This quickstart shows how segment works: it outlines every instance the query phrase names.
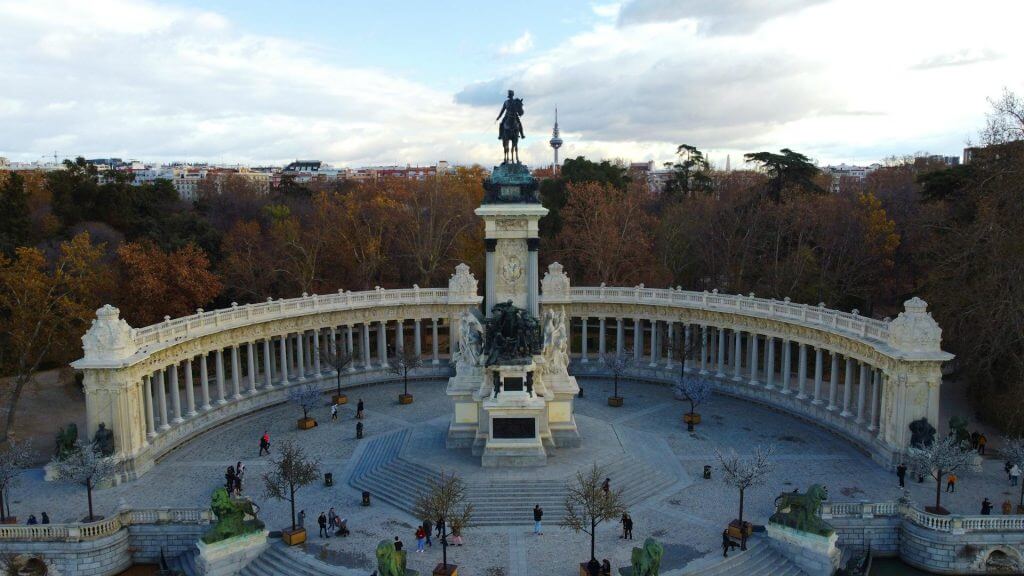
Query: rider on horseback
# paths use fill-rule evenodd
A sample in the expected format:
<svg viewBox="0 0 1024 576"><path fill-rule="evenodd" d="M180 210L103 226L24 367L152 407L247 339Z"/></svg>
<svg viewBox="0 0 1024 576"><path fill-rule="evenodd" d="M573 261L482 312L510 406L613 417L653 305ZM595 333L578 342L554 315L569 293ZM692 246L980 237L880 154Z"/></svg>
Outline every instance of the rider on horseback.
<svg viewBox="0 0 1024 576"><path fill-rule="evenodd" d="M522 99L518 99L514 97L514 91L510 89L508 92L508 96L501 109L495 121L501 120L504 114L506 119L499 124L499 132L498 139L503 139L503 131L508 124L513 133L518 132L520 138L525 138L520 117L523 113Z"/></svg>

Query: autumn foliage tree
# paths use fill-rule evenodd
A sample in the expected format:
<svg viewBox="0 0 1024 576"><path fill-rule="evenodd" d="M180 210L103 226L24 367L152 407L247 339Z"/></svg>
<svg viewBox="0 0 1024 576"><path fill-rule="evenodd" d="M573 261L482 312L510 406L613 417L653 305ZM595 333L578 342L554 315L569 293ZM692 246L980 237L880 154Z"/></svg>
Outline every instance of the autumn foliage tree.
<svg viewBox="0 0 1024 576"><path fill-rule="evenodd" d="M121 280L116 297L124 317L133 325L142 326L162 321L164 316L179 317L193 313L196 308L204 306L222 291L222 284L217 275L210 271L209 259L203 250L191 244L167 253L149 241L124 243L117 251Z"/></svg>

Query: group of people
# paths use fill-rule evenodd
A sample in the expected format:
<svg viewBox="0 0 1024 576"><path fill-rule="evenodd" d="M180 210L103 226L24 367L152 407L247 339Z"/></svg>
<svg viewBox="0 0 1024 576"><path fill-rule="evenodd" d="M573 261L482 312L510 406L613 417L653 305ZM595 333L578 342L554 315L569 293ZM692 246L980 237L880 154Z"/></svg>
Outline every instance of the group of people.
<svg viewBox="0 0 1024 576"><path fill-rule="evenodd" d="M34 514L30 514L27 520L28 525L46 524L50 524L50 519L47 513L45 511L41 513L41 522Z"/></svg>
<svg viewBox="0 0 1024 576"><path fill-rule="evenodd" d="M597 560L592 558L587 565L587 571L589 576L611 576L611 563L607 558L598 563Z"/></svg>
<svg viewBox="0 0 1024 576"><path fill-rule="evenodd" d="M235 466L228 466L225 473L225 488L230 495L237 496L241 494L243 487L243 481L245 473L245 465L239 460Z"/></svg>
<svg viewBox="0 0 1024 576"><path fill-rule="evenodd" d="M318 518L319 536L330 538L332 531L335 536L343 537L347 537L350 533L347 527L347 520L336 513L335 508L331 507L327 513L321 512ZM304 511L302 514L304 519Z"/></svg>
<svg viewBox="0 0 1024 576"><path fill-rule="evenodd" d="M452 546L462 546L464 543L461 533L461 527L458 522L452 522L449 533L445 533L447 525L444 517L439 517L436 522L432 522L429 518L424 520L416 529L414 535L417 545L416 552L419 553L425 552L425 547L433 547L432 534L444 542L447 538ZM398 536L394 536L394 546L397 551L401 551L404 546L403 542Z"/></svg>
<svg viewBox="0 0 1024 576"><path fill-rule="evenodd" d="M357 403L356 417L357 421L356 428L356 439L362 439L364 435L364 425L362 421L364 417L364 412L365 406L363 400L360 398ZM338 404L331 404L331 421L338 421L339 415Z"/></svg>

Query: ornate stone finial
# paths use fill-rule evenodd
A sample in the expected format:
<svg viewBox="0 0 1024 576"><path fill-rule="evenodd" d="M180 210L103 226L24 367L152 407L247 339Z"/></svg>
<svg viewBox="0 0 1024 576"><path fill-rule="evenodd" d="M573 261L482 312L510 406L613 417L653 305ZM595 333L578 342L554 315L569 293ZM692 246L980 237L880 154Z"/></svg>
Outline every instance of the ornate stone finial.
<svg viewBox="0 0 1024 576"><path fill-rule="evenodd" d="M937 323L927 311L927 303L917 296L905 302L905 311L900 313L897 318L889 323L889 344L893 347L905 352L917 353L926 352L941 352L941 329Z"/></svg>
<svg viewBox="0 0 1024 576"><path fill-rule="evenodd" d="M132 328L127 322L119 317L119 309L108 304L97 310L96 319L92 321L91 327L82 337L85 359L91 361L119 361L134 355L137 351L137 346L134 340Z"/></svg>
<svg viewBox="0 0 1024 576"><path fill-rule="evenodd" d="M563 266L557 262L552 262L549 267L542 280L542 294L546 297L557 296L568 297L570 288L570 279L564 272Z"/></svg>
<svg viewBox="0 0 1024 576"><path fill-rule="evenodd" d="M464 263L460 263L456 267L455 273L450 277L448 288L449 292L448 296L450 300L471 300L477 297L478 287L478 281L472 273L468 265Z"/></svg>

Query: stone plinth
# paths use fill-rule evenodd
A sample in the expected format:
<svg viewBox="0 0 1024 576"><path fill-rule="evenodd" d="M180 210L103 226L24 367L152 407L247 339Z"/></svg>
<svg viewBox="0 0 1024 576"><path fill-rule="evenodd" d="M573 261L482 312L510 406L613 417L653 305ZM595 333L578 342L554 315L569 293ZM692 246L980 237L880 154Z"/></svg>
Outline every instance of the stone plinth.
<svg viewBox="0 0 1024 576"><path fill-rule="evenodd" d="M547 426L546 413L546 403L543 398L531 397L528 393L520 391L501 392L497 398L487 399L482 402L483 411L487 414L489 432L481 453L483 467L518 467L541 466L545 464L547 455L542 439Z"/></svg>
<svg viewBox="0 0 1024 576"><path fill-rule="evenodd" d="M774 522L769 522L766 528L769 545L786 557L810 576L831 576L839 568L841 560L841 552L837 546L838 534L832 533L829 537L797 530Z"/></svg>
<svg viewBox="0 0 1024 576"><path fill-rule="evenodd" d="M252 533L234 537L210 544L200 541L196 543L199 553L196 559L196 566L200 576L228 576L237 574L264 551L268 545L268 530Z"/></svg>

